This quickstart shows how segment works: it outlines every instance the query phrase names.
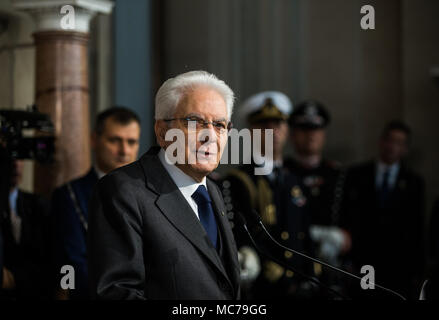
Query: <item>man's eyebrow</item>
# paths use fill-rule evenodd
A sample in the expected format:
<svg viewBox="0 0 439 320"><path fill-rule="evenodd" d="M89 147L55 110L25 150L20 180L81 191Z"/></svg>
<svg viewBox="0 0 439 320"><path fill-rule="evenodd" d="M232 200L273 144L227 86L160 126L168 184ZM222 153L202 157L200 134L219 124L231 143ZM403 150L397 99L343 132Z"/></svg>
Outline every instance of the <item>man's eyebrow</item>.
<svg viewBox="0 0 439 320"><path fill-rule="evenodd" d="M204 117L203 118L200 114L196 113L190 113L185 116L186 117L197 117L201 119L205 120ZM212 121L227 121L227 119L223 117L221 118L215 119Z"/></svg>

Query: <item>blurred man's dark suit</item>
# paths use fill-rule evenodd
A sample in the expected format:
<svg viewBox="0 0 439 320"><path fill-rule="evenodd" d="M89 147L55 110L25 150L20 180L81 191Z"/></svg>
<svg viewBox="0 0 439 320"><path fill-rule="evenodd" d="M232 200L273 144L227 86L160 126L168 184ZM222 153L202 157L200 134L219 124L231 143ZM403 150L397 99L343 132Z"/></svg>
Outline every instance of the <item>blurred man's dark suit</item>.
<svg viewBox="0 0 439 320"><path fill-rule="evenodd" d="M423 218L424 184L422 178L401 164L394 186L385 203L380 203L379 192L375 182L376 174L376 163L371 161L353 168L349 170L346 183L343 223L352 234L352 259L357 269L364 265L372 265L375 269L375 283L390 287L406 296L414 298L418 296L422 284L421 279L424 266L424 251L422 230L423 226Z"/></svg>
<svg viewBox="0 0 439 320"><path fill-rule="evenodd" d="M239 269L236 246L227 217L223 200L218 188L213 181L207 179L207 188L211 197L219 233L219 249L215 249L209 240L202 225L162 164L157 155L161 148L151 148L141 159L127 166L115 170L99 181L93 195L90 208L89 247L89 268L93 294L100 299L239 299Z"/></svg>
<svg viewBox="0 0 439 320"><path fill-rule="evenodd" d="M54 271L56 277L55 288L59 289L60 278L64 275L60 273L62 265L73 265L75 272L75 290L69 291L69 299L88 299L89 297L87 254L86 238L89 202L92 194L93 189L98 180L98 175L93 167L87 174L60 187L55 190L52 197L52 224Z"/></svg>
<svg viewBox="0 0 439 320"><path fill-rule="evenodd" d="M13 235L10 218L6 217L3 228L4 238L4 267L11 271L14 277L16 288L8 292L5 290L3 298L20 299L48 299L51 293L50 262L49 212L49 202L40 196L19 190L17 198L16 213L21 219L20 238L18 243Z"/></svg>

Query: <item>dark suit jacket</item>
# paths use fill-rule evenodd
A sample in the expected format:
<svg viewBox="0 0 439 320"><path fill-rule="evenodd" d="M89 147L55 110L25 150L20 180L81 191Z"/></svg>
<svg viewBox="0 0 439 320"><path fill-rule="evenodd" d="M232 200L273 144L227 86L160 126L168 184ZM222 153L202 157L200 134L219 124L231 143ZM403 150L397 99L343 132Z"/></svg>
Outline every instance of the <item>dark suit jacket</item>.
<svg viewBox="0 0 439 320"><path fill-rule="evenodd" d="M6 221L4 228L4 245L5 251L4 266L12 272L16 285L16 290L7 294L9 297L19 299L48 299L50 294L50 249L49 226L49 207L48 202L43 197L30 193L19 191L17 199L17 213L21 219L21 235L18 245L12 235L9 217Z"/></svg>
<svg viewBox="0 0 439 320"><path fill-rule="evenodd" d="M207 179L207 187L212 200L220 236L221 248L220 253L212 246L203 227L191 208L161 163L157 155L159 148L152 148L137 161L110 173L99 181L92 197L89 223L89 269L93 294L100 299L239 299L239 269L236 246L227 217L222 197L218 188L213 181Z"/></svg>
<svg viewBox="0 0 439 320"><path fill-rule="evenodd" d="M59 285L61 276L60 272L62 265L73 265L75 272L75 289L70 292L69 297L72 299L85 299L89 298L88 274L87 258L86 235L86 231L84 226L80 219L72 198L66 184L55 190L52 196L52 223L54 270L54 274L56 275L55 288L60 289ZM80 209L86 221L88 220L88 208L93 189L98 180L98 177L93 167L86 175L70 182L69 183L76 198Z"/></svg>
<svg viewBox="0 0 439 320"><path fill-rule="evenodd" d="M358 268L367 264L375 266L376 282L400 291L403 295L416 297L419 293L421 283L412 283L422 275L424 263L423 228L423 216L424 184L422 179L416 174L403 165L401 165L395 185L388 199L388 203L384 208L379 205L379 195L375 185L376 163L371 161L352 168L348 172L346 183L343 224L352 234L352 253L353 261Z"/></svg>

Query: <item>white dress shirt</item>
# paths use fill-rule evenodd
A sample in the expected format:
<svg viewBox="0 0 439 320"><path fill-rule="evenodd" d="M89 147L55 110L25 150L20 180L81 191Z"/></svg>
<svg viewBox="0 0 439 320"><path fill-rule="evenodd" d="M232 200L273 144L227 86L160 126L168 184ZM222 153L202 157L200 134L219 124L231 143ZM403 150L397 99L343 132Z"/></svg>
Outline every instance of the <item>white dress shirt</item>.
<svg viewBox="0 0 439 320"><path fill-rule="evenodd" d="M184 197L193 210L199 220L198 211L198 207L195 201L192 197L192 194L197 190L200 185L204 185L207 191L206 178L205 176L201 183L196 182L195 180L186 174L180 169L171 163L166 156L165 150L161 149L158 155L161 162Z"/></svg>
<svg viewBox="0 0 439 320"><path fill-rule="evenodd" d="M12 228L12 232L16 243L20 243L21 235L21 218L18 214L17 209L17 205L18 193L19 191L17 187L11 191L9 195L10 215L11 224Z"/></svg>
<svg viewBox="0 0 439 320"><path fill-rule="evenodd" d="M98 177L98 180L102 178L102 177L106 175L103 171L100 170L96 164L94 165L94 169Z"/></svg>
<svg viewBox="0 0 439 320"><path fill-rule="evenodd" d="M388 184L389 190L393 190L395 186L399 171L400 167L399 163L396 163L391 165L387 165L380 161L377 164L376 170L376 174L375 179L376 187L378 190L382 187L385 171L389 170Z"/></svg>

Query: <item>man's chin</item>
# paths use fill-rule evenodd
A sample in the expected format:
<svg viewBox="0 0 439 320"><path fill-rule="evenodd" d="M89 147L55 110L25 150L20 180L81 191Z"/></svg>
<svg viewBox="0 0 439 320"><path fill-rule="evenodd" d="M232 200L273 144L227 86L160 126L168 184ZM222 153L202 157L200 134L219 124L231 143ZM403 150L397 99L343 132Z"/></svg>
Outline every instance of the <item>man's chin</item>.
<svg viewBox="0 0 439 320"><path fill-rule="evenodd" d="M216 162L214 163L202 163L198 162L195 164L191 165L193 171L194 171L201 175L206 176L208 175L217 168L218 164Z"/></svg>

